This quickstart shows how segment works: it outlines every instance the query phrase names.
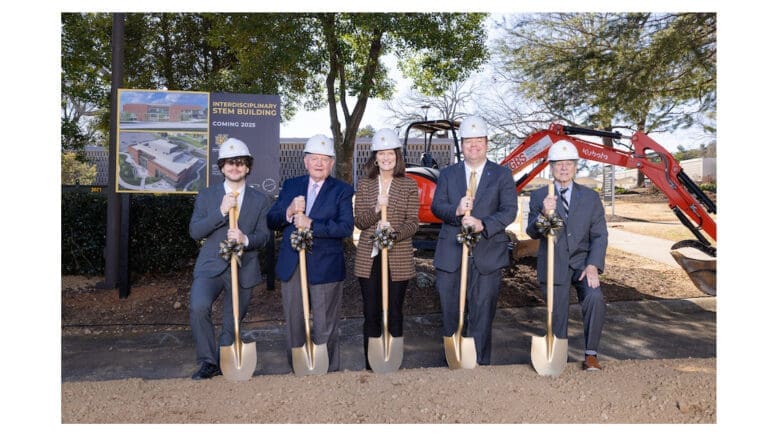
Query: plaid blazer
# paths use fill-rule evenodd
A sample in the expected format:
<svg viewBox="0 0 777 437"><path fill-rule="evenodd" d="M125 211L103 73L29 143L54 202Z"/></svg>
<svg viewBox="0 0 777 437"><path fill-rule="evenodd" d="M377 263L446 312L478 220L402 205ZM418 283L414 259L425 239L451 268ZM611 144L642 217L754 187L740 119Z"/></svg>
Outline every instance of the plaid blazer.
<svg viewBox="0 0 777 437"><path fill-rule="evenodd" d="M412 244L412 238L418 228L418 221L419 197L417 183L407 176L393 177L389 193L389 200L387 210L387 218L392 227L398 234L394 247L388 251L390 278L393 281L409 280L415 276L415 267ZM361 230L356 253L355 266L355 277L369 278L373 263L372 253L373 243L370 239L373 235L380 220L380 212L375 212L379 190L378 179L363 178L358 181L358 188L356 192L354 208L354 225Z"/></svg>

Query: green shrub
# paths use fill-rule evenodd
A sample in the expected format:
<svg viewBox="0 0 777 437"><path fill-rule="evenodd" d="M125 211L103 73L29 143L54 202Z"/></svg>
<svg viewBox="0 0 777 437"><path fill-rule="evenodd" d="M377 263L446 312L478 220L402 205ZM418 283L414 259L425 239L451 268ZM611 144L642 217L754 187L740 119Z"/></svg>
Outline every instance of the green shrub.
<svg viewBox="0 0 777 437"><path fill-rule="evenodd" d="M716 183L703 183L699 185L699 188L703 191L716 193Z"/></svg>
<svg viewBox="0 0 777 437"><path fill-rule="evenodd" d="M189 235L188 228L194 204L194 195L130 195L129 254L129 266L132 273L161 273L174 271L193 265L199 246ZM62 274L99 275L104 273L104 250L106 239L107 199L102 193L63 192L61 208L62 260Z"/></svg>
<svg viewBox="0 0 777 437"><path fill-rule="evenodd" d="M102 274L104 270L103 251L105 244L106 215L107 205L106 198L100 194L81 192L63 192L61 206L61 252L62 274L72 274L91 275Z"/></svg>

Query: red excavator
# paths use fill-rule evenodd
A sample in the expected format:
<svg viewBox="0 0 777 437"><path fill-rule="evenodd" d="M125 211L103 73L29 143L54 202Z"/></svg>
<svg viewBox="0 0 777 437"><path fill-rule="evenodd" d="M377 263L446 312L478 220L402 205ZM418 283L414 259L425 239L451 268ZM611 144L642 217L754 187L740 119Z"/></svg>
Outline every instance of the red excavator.
<svg viewBox="0 0 777 437"><path fill-rule="evenodd" d="M679 219L695 236L697 240L684 240L672 245L672 255L702 292L712 295L716 294L716 263L714 259L697 259L686 256L680 249L691 248L698 250L714 258L717 250L709 240L716 241L716 224L710 214L716 214L716 205L684 172L680 165L668 151L642 132L637 132L631 137L632 151L622 151L579 138L573 135L592 136L602 138L623 139L619 132L603 131L557 124L551 124L549 128L532 133L499 164L509 168L514 176L521 173L533 163L537 164L517 180L515 184L518 193L548 165L547 156L549 146L562 139L569 141L577 147L581 158L631 169L639 169L659 189L666 195L669 206ZM453 135L456 160L461 160L457 135L458 123L446 120L413 122L406 130L405 141L405 157L407 162L407 139L412 128L424 131L425 147L420 166L407 163L407 174L416 181L419 187L419 220L421 224L415 245L420 248L433 248L435 233L439 231L441 221L430 211L439 172L429 150L432 137L441 130L451 131Z"/></svg>

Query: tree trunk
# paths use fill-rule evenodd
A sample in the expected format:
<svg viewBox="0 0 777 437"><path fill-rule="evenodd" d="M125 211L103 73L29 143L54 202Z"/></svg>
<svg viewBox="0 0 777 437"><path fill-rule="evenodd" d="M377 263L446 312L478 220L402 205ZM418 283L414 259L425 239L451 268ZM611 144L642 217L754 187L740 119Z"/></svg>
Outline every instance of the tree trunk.
<svg viewBox="0 0 777 437"><path fill-rule="evenodd" d="M637 175L637 183L636 181L637 187L645 188L645 175L641 172L643 171L638 170ZM637 124L637 130L643 132L644 132L646 121L647 120L640 120Z"/></svg>

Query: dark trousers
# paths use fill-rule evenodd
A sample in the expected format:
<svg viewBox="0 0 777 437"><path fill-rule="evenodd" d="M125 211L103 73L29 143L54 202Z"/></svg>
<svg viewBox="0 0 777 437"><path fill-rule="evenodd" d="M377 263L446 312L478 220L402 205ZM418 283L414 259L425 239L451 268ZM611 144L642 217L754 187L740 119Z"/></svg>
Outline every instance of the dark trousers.
<svg viewBox="0 0 777 437"><path fill-rule="evenodd" d="M578 300L581 306L584 333L585 351L596 351L599 345L605 317L606 308L602 292L600 287L592 288L588 285L586 277L581 281L577 280L583 271L569 268L565 280L560 284L554 284L553 327L553 333L558 338L568 338L568 322L570 286L574 286L577 293ZM547 287L545 282L540 283L543 297L547 298Z"/></svg>
<svg viewBox="0 0 777 437"><path fill-rule="evenodd" d="M382 319L383 315L382 300L381 270L381 252L374 258L370 278L358 278L362 294L364 319L363 328L363 339L366 368L370 368L367 358L367 346L369 337L380 337L382 332ZM388 330L392 337L403 337L403 305L408 281L388 281Z"/></svg>
<svg viewBox="0 0 777 437"><path fill-rule="evenodd" d="M215 332L212 320L212 305L223 290L225 294L223 302L223 323L219 342L220 346L228 346L234 343L234 320L232 304L231 269L226 269L224 273L214 278L195 278L191 287L189 308L190 316L190 323L195 343L198 364L208 363L219 365L219 352L215 340ZM251 295L251 288L241 288L238 290L239 296L239 321L243 319L247 311Z"/></svg>
<svg viewBox="0 0 777 437"><path fill-rule="evenodd" d="M477 355L477 362L481 365L490 365L492 337L492 323L495 316L502 273L501 268L489 274L482 274L477 270L471 257L468 269L467 288L467 300L465 311L463 336L474 338ZM436 285L440 298L443 322L443 336L450 337L457 331L459 318L459 304L461 275L460 271L454 272L446 272L436 269Z"/></svg>

